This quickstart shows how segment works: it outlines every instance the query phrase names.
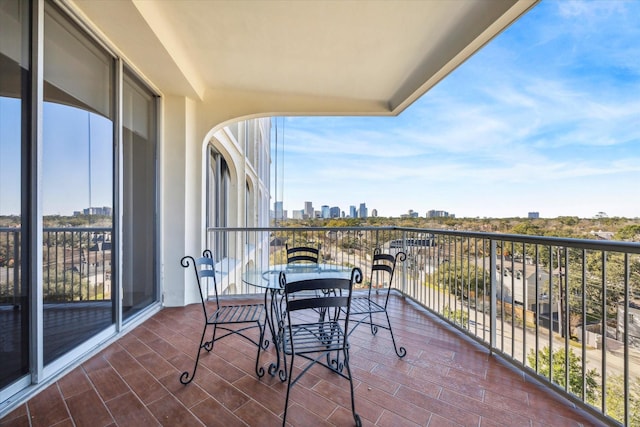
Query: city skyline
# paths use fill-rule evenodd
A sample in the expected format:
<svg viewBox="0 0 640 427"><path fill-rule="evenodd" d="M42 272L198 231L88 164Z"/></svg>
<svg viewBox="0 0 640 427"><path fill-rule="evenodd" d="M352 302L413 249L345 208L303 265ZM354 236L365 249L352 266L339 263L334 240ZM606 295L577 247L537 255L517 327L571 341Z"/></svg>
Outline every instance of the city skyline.
<svg viewBox="0 0 640 427"><path fill-rule="evenodd" d="M344 209L340 206L332 205L320 204L319 209L314 206L312 201L305 201L302 209L284 209L283 201L275 201L271 213L271 217L278 219L300 219L312 217L328 218L353 217L368 217L369 208L366 206L366 202L360 203L356 205L350 204L348 209ZM370 212L375 212L377 217L377 211L374 207ZM364 216L358 215L364 212ZM356 213L354 216L354 210Z"/></svg>
<svg viewBox="0 0 640 427"><path fill-rule="evenodd" d="M316 209L311 201L304 201L304 209L284 209L283 201L275 201L271 213L271 218L280 219L305 219L311 217L310 211L313 211L313 218L355 218L378 217L378 212L376 208L371 208L366 205L366 201L357 205L350 204L348 209L344 209L340 206L332 206L324 204L320 204L320 209ZM425 217L429 218L442 217L455 217L455 214L447 211L431 209L422 214L412 209L409 209L398 217ZM528 212L527 216L532 219L532 214L538 214L538 212Z"/></svg>
<svg viewBox="0 0 640 427"><path fill-rule="evenodd" d="M640 177L640 129L636 123L640 112L640 58L637 45L640 38L640 2L616 1L580 1L550 2L544 0L397 117L280 117L273 121L279 137L272 149L280 169L272 175L272 200L283 200L286 207L297 207L309 199L326 201L328 205L348 206L353 199L365 200L383 216L397 217L411 209L422 214L432 209L454 212L457 217L526 217L529 212L539 212L541 217L576 216L589 219L603 212L609 216L640 217L636 183Z"/></svg>

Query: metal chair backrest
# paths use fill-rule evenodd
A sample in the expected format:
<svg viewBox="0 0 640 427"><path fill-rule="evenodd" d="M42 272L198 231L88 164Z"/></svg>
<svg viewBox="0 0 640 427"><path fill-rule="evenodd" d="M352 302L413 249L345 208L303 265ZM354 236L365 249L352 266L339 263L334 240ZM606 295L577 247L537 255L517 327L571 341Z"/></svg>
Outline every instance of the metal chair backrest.
<svg viewBox="0 0 640 427"><path fill-rule="evenodd" d="M314 312L311 316L317 317L318 310L326 312L324 318L328 321L338 321L345 322L341 325L347 332L352 291L354 284L362 282L362 274L360 268L354 268L349 278L323 278L304 280L287 283L285 272L281 272L279 278L281 287L284 289L289 325L292 325L291 314L301 310L313 310ZM341 313L345 314L341 319Z"/></svg>
<svg viewBox="0 0 640 427"><path fill-rule="evenodd" d="M287 256L287 264L318 264L320 256L318 248L307 246L301 246L293 247L289 248L289 245L285 245Z"/></svg>
<svg viewBox="0 0 640 427"><path fill-rule="evenodd" d="M386 293L384 307L386 308L397 262L398 261L404 261L407 255L403 252L397 252L395 256L390 254L384 254L379 248L375 248L372 263L368 293L370 299L372 290L378 292L380 288Z"/></svg>
<svg viewBox="0 0 640 427"><path fill-rule="evenodd" d="M201 257L195 259L191 256L184 256L181 260L181 265L186 268L192 266L197 283L204 315L206 320L209 318L209 314L206 303L209 298L209 288L213 286L215 295L216 311L219 307L219 302L215 267L215 263L213 259L212 253L209 249L203 250L203 252Z"/></svg>

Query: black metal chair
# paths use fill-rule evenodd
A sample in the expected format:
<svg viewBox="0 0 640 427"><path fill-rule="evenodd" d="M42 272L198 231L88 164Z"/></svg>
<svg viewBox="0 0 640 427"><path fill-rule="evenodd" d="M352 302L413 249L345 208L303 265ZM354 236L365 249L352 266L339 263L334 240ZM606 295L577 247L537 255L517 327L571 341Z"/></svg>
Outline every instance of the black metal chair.
<svg viewBox="0 0 640 427"><path fill-rule="evenodd" d="M192 375L187 370L180 375L180 382L185 385L191 382L195 376L202 348L208 352L212 350L215 342L230 335L239 335L257 346L256 365L256 374L261 378L264 374L264 369L259 366L260 351L268 346L268 341L263 341L266 318L265 304L220 305L215 273L215 264L210 250L205 250L200 258L195 259L191 256L186 256L181 259L181 265L186 268L193 267L194 272L201 300L204 317L204 325ZM207 304L209 287L215 288L215 305ZM253 339L244 332L254 328L258 329L258 340ZM214 327L211 340L205 341L206 330L210 326ZM216 336L218 329L223 331L222 335Z"/></svg>
<svg viewBox="0 0 640 427"><path fill-rule="evenodd" d="M320 252L319 248L304 246L289 247L288 244L285 244L287 259L287 268L317 268L320 258ZM318 308L317 312L322 315L323 311ZM319 294L315 291L311 293L317 295Z"/></svg>
<svg viewBox="0 0 640 427"><path fill-rule="evenodd" d="M403 347L398 347L396 343L388 313L387 308L391 286L397 261L403 261L407 258L405 252L398 252L395 256L390 254L383 254L379 248L375 248L374 252L371 271L370 281L368 285L368 291L366 296L352 298L351 305L351 315L355 323L349 333L349 335L361 324L366 324L370 325L372 334L376 335L379 327L385 329L389 330L396 354L401 358L406 355L406 349ZM384 313L386 318L386 323L374 322L374 314ZM383 294L383 298L380 299L373 296L374 289L376 295ZM383 286L373 286L379 284Z"/></svg>
<svg viewBox="0 0 640 427"><path fill-rule="evenodd" d="M312 247L306 246L301 246L293 247L289 248L288 244L285 245L287 256L287 264L299 264L303 265L314 264L319 264L320 253L319 248Z"/></svg>
<svg viewBox="0 0 640 427"><path fill-rule="evenodd" d="M363 276L359 268L353 268L350 278L333 278L302 280L290 283L286 283L286 273L281 272L279 279L285 295L286 307L286 319L283 331L283 348L286 371L288 355L290 358L287 376L288 380L285 407L283 417L283 426L285 425L289 403L290 389L314 364L322 365L349 381L350 387L352 411L356 426L361 426L361 420L355 410L354 390L351 372L349 365L349 346L347 336L349 317L349 310L353 284L361 282ZM309 361L294 378L292 374L296 356ZM314 313L321 309L327 315L319 319Z"/></svg>

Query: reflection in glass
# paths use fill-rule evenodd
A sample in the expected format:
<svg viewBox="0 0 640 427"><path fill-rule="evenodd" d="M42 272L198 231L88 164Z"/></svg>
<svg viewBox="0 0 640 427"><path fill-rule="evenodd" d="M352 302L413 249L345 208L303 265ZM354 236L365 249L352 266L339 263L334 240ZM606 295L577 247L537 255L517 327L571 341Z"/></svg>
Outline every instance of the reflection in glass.
<svg viewBox="0 0 640 427"><path fill-rule="evenodd" d="M152 93L127 72L125 71L123 89L123 244L122 268L123 318L125 320L157 300L155 273L155 213L156 197L155 128L156 124L155 99Z"/></svg>
<svg viewBox="0 0 640 427"><path fill-rule="evenodd" d="M44 86L42 165L43 257L43 318L44 364L49 363L88 339L114 322L111 282L113 179L113 59L90 40L46 2L45 11Z"/></svg>
<svg viewBox="0 0 640 427"><path fill-rule="evenodd" d="M24 9L27 3L17 0L3 1L0 8L0 326L0 389L28 373L29 360L28 331L28 290L21 274L22 254L22 235L23 213L21 208L23 191L22 182L22 150L26 143L26 134L23 129L28 120L25 113L28 95L26 87L28 64L25 53L28 42L23 35L28 22L28 11Z"/></svg>

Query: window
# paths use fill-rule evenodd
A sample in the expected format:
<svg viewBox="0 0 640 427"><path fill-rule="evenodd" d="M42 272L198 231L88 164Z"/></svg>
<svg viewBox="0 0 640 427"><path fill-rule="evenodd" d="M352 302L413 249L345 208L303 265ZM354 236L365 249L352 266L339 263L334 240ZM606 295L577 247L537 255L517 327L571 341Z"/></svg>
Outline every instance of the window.
<svg viewBox="0 0 640 427"><path fill-rule="evenodd" d="M207 206L207 227L228 227L229 207L229 198L230 176L229 168L223 155L212 146L209 146L207 188L208 205ZM211 242L214 255L214 259L219 260L228 256L228 248L224 233L216 233L214 241Z"/></svg>

